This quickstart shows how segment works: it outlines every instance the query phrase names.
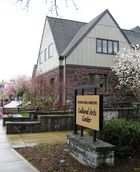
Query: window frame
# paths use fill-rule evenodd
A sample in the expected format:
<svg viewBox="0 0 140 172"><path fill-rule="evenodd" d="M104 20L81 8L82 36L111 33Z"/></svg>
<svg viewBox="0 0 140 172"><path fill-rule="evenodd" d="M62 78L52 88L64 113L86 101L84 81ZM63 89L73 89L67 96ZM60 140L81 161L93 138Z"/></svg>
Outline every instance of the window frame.
<svg viewBox="0 0 140 172"><path fill-rule="evenodd" d="M53 43L51 43L48 47L48 58L51 58L53 55Z"/></svg>
<svg viewBox="0 0 140 172"><path fill-rule="evenodd" d="M98 83L95 82L94 84L91 80L91 77L99 75L97 76L103 76L104 78L104 87L98 89L97 91L99 94L102 93L106 93L107 91L107 74L102 74L94 73L90 73L88 74L89 78L89 82L88 80L89 84L93 84L93 85ZM100 80L102 79L101 77ZM99 84L101 84L100 82Z"/></svg>
<svg viewBox="0 0 140 172"><path fill-rule="evenodd" d="M48 60L47 59L47 54L48 56L47 51L48 49L46 47L44 50L44 61Z"/></svg>
<svg viewBox="0 0 140 172"><path fill-rule="evenodd" d="M106 54L108 53L108 41L107 40L103 40L101 41L102 45L101 51Z"/></svg>
<svg viewBox="0 0 140 172"><path fill-rule="evenodd" d="M114 50L115 49L114 45L116 42L117 47L116 45L117 49L117 53L119 51L119 41L115 40L105 39L100 38L96 38L96 53L103 54L115 55L116 53ZM112 51L113 52L109 51L109 46L110 48L109 43L112 43ZM103 42L106 42L106 46L104 50ZM100 42L101 45L99 45L99 40ZM105 50L106 48L106 52Z"/></svg>
<svg viewBox="0 0 140 172"><path fill-rule="evenodd" d="M43 52L42 50L39 54L39 64L42 64L43 62Z"/></svg>

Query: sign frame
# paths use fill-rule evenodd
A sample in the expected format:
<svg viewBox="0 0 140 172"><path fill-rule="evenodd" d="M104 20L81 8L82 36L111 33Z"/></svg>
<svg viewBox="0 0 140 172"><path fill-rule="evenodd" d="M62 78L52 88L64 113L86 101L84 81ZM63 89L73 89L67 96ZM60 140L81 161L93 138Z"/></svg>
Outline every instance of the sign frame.
<svg viewBox="0 0 140 172"><path fill-rule="evenodd" d="M81 94L79 95L84 95L85 88L86 90L88 89L93 90L93 94L90 95L97 95L97 88L103 87L102 86L102 84L96 84L94 85L81 85L77 87L74 87L74 134L78 134L78 133L77 129L78 130L77 126L78 126L76 123L76 112L77 108L76 106L77 96L80 90ZM103 95L99 95L100 99L99 97L100 101L99 100L100 113L99 126L100 132L103 128ZM96 138L97 130L93 130L93 142L96 142ZM83 136L83 132L84 128L83 126L79 127L81 128L81 137Z"/></svg>
<svg viewBox="0 0 140 172"><path fill-rule="evenodd" d="M88 128L98 131L101 131L103 128L103 105L102 107L103 101L103 96L101 95L77 95L76 98L76 125L77 125Z"/></svg>

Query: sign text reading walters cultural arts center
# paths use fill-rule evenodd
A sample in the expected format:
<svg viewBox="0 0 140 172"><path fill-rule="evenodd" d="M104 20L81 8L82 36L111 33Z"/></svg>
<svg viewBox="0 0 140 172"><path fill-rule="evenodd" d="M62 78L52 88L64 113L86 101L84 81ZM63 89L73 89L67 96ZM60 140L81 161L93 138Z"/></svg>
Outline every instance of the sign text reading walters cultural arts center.
<svg viewBox="0 0 140 172"><path fill-rule="evenodd" d="M100 95L78 95L76 99L76 124L85 127L90 128L95 130L100 131L102 127L102 96Z"/></svg>

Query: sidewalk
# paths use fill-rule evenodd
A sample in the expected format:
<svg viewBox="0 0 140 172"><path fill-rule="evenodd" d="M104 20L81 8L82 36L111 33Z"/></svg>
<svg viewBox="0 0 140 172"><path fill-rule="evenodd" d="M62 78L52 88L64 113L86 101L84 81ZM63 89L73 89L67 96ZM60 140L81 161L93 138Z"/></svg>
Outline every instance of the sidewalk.
<svg viewBox="0 0 140 172"><path fill-rule="evenodd" d="M39 172L38 170L34 168L31 164L15 151L11 146L9 142L6 134L5 131L4 127L2 125L2 119L0 119L0 172Z"/></svg>
<svg viewBox="0 0 140 172"><path fill-rule="evenodd" d="M20 134L8 134L7 137L11 146L14 148L24 147L33 146L40 144L53 144L51 145L58 144L65 144L67 142L66 135L66 133L69 131L56 131L54 132L48 132L36 133Z"/></svg>

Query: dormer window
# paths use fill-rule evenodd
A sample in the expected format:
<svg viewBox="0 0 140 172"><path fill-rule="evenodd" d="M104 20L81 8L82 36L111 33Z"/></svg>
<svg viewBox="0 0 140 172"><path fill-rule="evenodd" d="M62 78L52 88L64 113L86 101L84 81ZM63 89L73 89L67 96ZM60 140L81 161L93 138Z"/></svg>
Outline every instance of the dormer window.
<svg viewBox="0 0 140 172"><path fill-rule="evenodd" d="M119 50L119 42L114 40L109 40L97 38L96 41L96 53L111 54L117 54Z"/></svg>

